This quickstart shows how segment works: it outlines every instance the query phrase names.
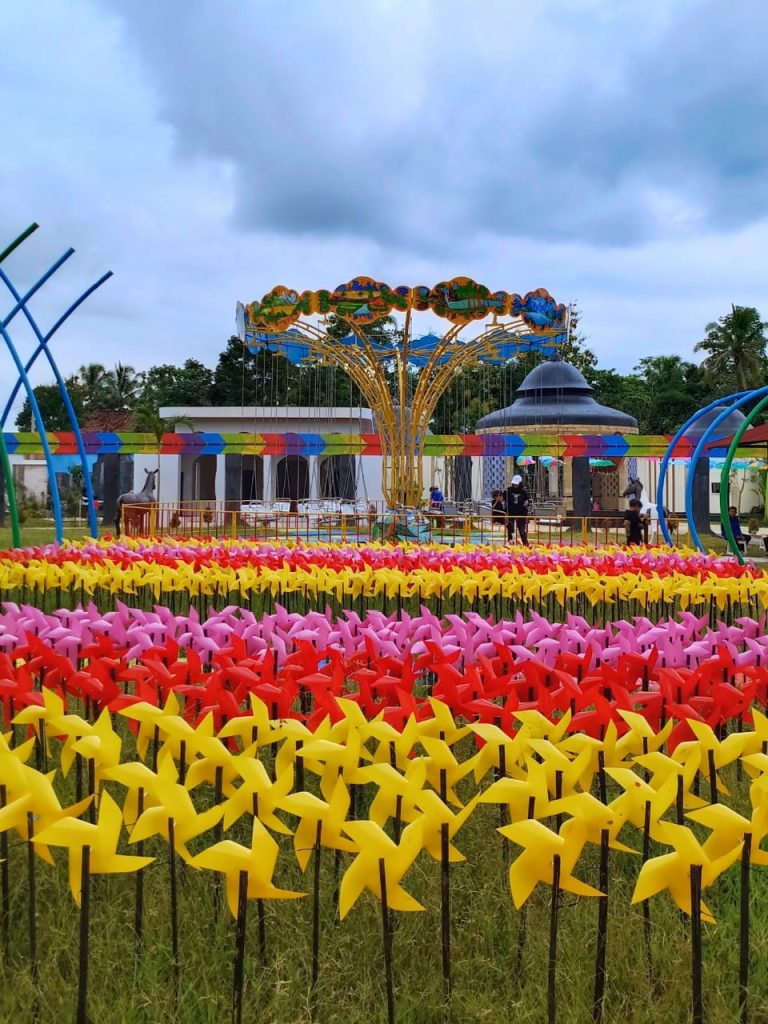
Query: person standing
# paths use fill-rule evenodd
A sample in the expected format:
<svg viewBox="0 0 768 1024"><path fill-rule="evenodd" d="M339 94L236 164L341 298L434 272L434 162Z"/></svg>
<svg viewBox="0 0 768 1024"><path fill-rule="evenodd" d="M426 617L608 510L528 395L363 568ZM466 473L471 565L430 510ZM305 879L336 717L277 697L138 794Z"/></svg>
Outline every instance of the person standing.
<svg viewBox="0 0 768 1024"><path fill-rule="evenodd" d="M515 474L506 492L505 499L507 522L507 534L508 542L514 542L516 528L522 544L527 546L527 527L526 516L530 511L530 494L523 485L522 476Z"/></svg>
<svg viewBox="0 0 768 1024"><path fill-rule="evenodd" d="M639 545L643 543L642 529L644 520L641 514L642 510L642 503L636 498L632 498L624 515L624 526L626 531L627 541L627 545Z"/></svg>

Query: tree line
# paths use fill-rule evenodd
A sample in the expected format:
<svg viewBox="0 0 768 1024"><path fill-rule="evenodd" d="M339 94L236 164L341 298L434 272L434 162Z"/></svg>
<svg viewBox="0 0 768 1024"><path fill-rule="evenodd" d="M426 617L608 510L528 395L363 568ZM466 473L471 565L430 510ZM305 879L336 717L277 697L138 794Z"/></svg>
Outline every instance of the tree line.
<svg viewBox="0 0 768 1024"><path fill-rule="evenodd" d="M142 371L120 363L110 370L100 364L86 364L66 380L69 393L82 428L94 430L140 430L160 434L166 427L159 410L171 406L226 406L248 409L257 406L301 406L320 409L330 406L366 406L358 389L341 368L326 366L296 366L282 357L246 348L237 337L230 337L212 369L194 358L180 365L161 364ZM729 313L706 325L704 338L694 347L703 357L698 364L675 355L643 356L629 375L601 367L578 327L578 312L572 316L570 337L560 351L562 358L576 366L592 386L597 402L625 411L637 418L641 434L671 433L701 406L725 394L762 386L768 378L766 328L756 308L733 305ZM480 417L510 404L525 375L544 357L530 353L501 367L471 367L456 376L437 404L431 427L436 434L471 433ZM70 430L69 419L55 383L34 388L47 430ZM369 333L378 342L395 346L399 339L399 326L391 319L372 324ZM16 420L17 430L34 430L29 403L26 399ZM327 329L340 336L349 331L344 322L331 319ZM419 370L412 370L410 378L414 384Z"/></svg>

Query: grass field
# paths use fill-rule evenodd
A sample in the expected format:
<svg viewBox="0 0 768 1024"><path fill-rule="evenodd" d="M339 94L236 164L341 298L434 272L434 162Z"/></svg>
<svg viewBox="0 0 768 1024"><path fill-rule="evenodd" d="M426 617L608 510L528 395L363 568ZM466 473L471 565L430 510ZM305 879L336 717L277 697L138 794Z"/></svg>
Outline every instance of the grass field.
<svg viewBox="0 0 768 1024"><path fill-rule="evenodd" d="M215 1024L230 1019L234 925L224 902L216 909L214 874L179 866L180 968L177 998L170 944L168 847L160 840L147 842L145 852L158 858L145 872L144 940L140 960L134 955L134 876L98 876L92 887L89 1020L122 1024L175 1021L187 1024ZM540 886L527 905L525 949L518 948L522 915L513 908L506 881L506 858L519 852L498 836L499 809L488 804L477 809L455 842L468 859L450 868L454 993L450 1019L458 1022L538 1024L545 1020L550 890ZM365 895L342 923L336 919L333 898L336 880L333 852L324 850L320 861L322 915L319 982L314 1014L310 1005L311 899L266 903L266 967L260 963L256 905L250 904L247 936L244 1020L281 1024L315 1021L372 1024L386 1020L380 903ZM629 905L641 858L613 851L610 858L610 891L605 1022L684 1024L690 1019L690 924L665 895L652 900L653 974L649 976L640 908ZM27 861L25 844L13 839L9 858L12 887L10 958L0 958L0 1020L44 1024L73 1019L77 992L79 915L69 891L64 850L54 851L58 869L36 861L39 978L37 1000L29 966ZM445 1019L441 971L439 866L423 852L404 880L405 888L425 905L425 913L399 914L393 934L397 1019L402 1024L437 1024ZM704 927L704 983L706 1018L709 1024L728 1024L738 1018L738 871L736 867L704 895L718 922ZM598 900L562 894L557 983L559 1023L574 1024L591 1021ZM768 1020L768 875L758 868L752 870L752 1021ZM284 888L311 891L313 864L301 875L287 839L282 838L275 884ZM575 873L597 886L598 850L588 847ZM743 804L747 793L732 767L722 774L734 791L731 806ZM250 824L242 819L227 835L246 843ZM622 840L639 849L641 836L627 827ZM369 792L358 790L358 814L363 815ZM196 803L211 799L211 790L195 789ZM71 798L74 771L62 786ZM458 789L465 796L472 783L465 779ZM120 802L121 787L107 786ZM343 854L340 869L351 863Z"/></svg>

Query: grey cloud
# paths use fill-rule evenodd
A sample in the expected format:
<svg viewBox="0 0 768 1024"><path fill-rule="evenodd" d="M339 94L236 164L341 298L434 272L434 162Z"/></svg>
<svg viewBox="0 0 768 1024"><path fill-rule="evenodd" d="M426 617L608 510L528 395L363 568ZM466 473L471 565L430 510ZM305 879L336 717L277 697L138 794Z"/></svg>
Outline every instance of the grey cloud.
<svg viewBox="0 0 768 1024"><path fill-rule="evenodd" d="M614 4L619 16L607 16L605 4L575 5L572 0L544 3L521 15L520 5L468 5L451 0L373 2L220 4L212 0L134 0L129 4L103 0L120 17L155 81L160 113L174 129L179 154L230 161L236 173L235 218L243 229L360 236L426 250L458 233L487 230L504 235L584 240L602 244L628 244L667 233L669 227L644 200L644 185L694 208L701 227L739 227L767 208L762 190L768 164L768 144L760 132L768 102L760 61L768 10L762 0L669 3L655 22L638 5Z"/></svg>

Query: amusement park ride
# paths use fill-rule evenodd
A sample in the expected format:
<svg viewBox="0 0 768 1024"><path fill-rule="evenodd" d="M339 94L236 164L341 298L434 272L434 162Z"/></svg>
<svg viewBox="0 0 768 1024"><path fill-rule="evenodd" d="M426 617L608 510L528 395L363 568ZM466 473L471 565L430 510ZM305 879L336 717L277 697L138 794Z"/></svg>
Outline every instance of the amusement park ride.
<svg viewBox="0 0 768 1024"><path fill-rule="evenodd" d="M471 366L503 366L526 352L550 353L568 339L568 310L541 288L523 295L491 290L463 276L433 286L393 287L362 276L332 290L296 292L282 286L274 287L261 301L237 306L238 333L245 346L279 355L297 365L332 366L345 370L373 411L378 435L349 436L344 444L363 443L369 454L380 454L383 462L383 494L391 509L417 509L424 493L422 466L429 424L440 398L457 375ZM57 541L63 541L62 508L53 453L75 455L82 466L90 533L98 536L89 456L109 454L177 454L188 449L217 454L247 448L291 454L308 438L315 447L337 443L323 435L263 435L165 434L161 440L150 434L83 434L50 346L51 339L82 303L112 275L107 272L71 303L46 332L40 328L28 303L75 251L70 248L25 291L18 290L2 264L39 227L34 223L0 252L0 279L12 303L0 320L0 333L18 374L0 415L0 464L14 547L21 546L20 522L9 454L42 454L46 462ZM703 551L693 518L693 473L699 457L727 452L723 472L725 479L747 428L768 402L768 386L753 392L736 393L709 405L684 424L673 438L612 435L577 435L554 438L509 434L429 438L431 442L479 456L559 455L563 457L663 455L657 489L659 527L665 540L672 543L664 511L664 485L671 458L689 460L686 512L691 539ZM71 424L71 432L47 433L28 373L42 354L55 378ZM36 433L14 434L3 431L20 389L29 401ZM19 314L27 321L36 342L25 359L9 330ZM732 439L716 432L730 412L757 401ZM731 551L742 561L728 518L728 487L721 490L721 523ZM445 333L414 334L415 315L447 322ZM689 437L692 426L716 407L722 408L694 443ZM371 327L393 317L399 325L388 333ZM151 491L145 504L156 504Z"/></svg>
<svg viewBox="0 0 768 1024"><path fill-rule="evenodd" d="M568 338L568 311L542 288L522 296L501 291L494 292L464 276L432 286L394 287L361 276L332 290L298 292L282 286L275 287L258 302L236 306L239 338L253 350L266 350L299 365L332 365L344 370L359 388L375 415L383 459L382 493L391 507L416 508L424 494L422 463L425 438L439 399L455 376L472 365L501 365L528 351L549 352ZM370 326L396 314L404 317L395 341L385 344L371 336ZM449 322L444 335L414 333L414 316L425 313ZM328 330L328 315L333 315L349 329L344 337ZM480 331L468 338L463 333L474 324Z"/></svg>

